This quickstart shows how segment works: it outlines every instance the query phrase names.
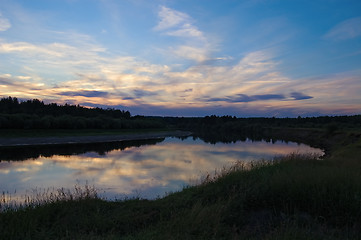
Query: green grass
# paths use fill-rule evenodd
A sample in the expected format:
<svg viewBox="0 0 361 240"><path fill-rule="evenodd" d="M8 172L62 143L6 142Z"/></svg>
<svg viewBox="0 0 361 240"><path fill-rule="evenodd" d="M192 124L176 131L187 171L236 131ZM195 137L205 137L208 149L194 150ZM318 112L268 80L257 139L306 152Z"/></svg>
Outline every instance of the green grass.
<svg viewBox="0 0 361 240"><path fill-rule="evenodd" d="M361 139L354 133L338 133L331 135L318 136L319 138L332 143L331 154L321 161L311 156L302 156L295 154L276 160L272 163L262 162L255 163L251 166L239 163L230 169L224 169L214 176L205 177L204 181L197 186L187 187L162 199L152 200L133 199L115 202L106 202L93 195L89 197L68 197L47 201L43 204L28 205L16 210L8 210L0 214L0 239L361 239Z"/></svg>

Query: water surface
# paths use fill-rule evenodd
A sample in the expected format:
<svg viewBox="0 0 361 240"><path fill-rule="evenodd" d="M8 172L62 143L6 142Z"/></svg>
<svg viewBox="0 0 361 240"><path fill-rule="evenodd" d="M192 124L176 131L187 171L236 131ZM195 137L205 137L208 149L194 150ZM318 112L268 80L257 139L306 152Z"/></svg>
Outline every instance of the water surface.
<svg viewBox="0 0 361 240"><path fill-rule="evenodd" d="M6 160L2 159L0 163L0 191L11 194L13 198L22 198L25 194L30 195L33 190L66 188L73 189L75 185L94 185L102 197L109 199L121 199L125 197L138 197L151 199L163 196L167 193L180 190L185 186L196 182L207 173L233 164L237 161L247 162L262 159L271 159L275 156L285 155L293 152L323 154L321 150L297 143L277 141L273 143L264 141L238 141L231 143L223 143L209 144L197 138L188 137L184 139L168 137L170 138L146 141L132 141L127 147L124 142L101 150L98 143L94 150L88 147L78 146L82 149L74 150L75 146L71 147L72 151L68 150L64 153L50 153L48 148L46 154L42 154L40 149L33 149L29 158L17 155L11 161L11 155L22 150L6 151Z"/></svg>

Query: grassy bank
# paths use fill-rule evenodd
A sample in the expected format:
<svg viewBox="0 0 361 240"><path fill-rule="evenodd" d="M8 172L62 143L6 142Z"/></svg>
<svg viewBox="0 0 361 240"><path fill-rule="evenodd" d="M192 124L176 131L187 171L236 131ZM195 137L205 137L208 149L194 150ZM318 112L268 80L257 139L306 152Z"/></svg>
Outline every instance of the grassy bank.
<svg viewBox="0 0 361 240"><path fill-rule="evenodd" d="M310 156L301 156L293 154L281 159L276 159L273 163L265 162L255 163L252 167L239 164L228 170L220 172L218 176L205 178L203 183L154 201L137 199L115 202L107 202L97 198L95 194L64 193L53 200L47 196L46 204L32 204L17 211L9 210L0 214L0 239L360 239L361 228L361 141L359 132L335 132L331 134L323 132L302 131L304 139L309 140L315 139L328 148L329 155L323 160L318 160Z"/></svg>

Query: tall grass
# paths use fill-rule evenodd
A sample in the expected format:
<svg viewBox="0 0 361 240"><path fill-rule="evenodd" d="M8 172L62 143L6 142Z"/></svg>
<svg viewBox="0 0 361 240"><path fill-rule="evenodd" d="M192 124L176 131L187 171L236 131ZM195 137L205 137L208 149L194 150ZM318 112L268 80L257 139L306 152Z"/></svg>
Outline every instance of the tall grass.
<svg viewBox="0 0 361 240"><path fill-rule="evenodd" d="M220 169L216 169L212 172L206 172L200 179L198 183L192 185L203 185L208 184L233 173L238 173L252 170L282 163L282 162L299 161L308 161L321 160L322 156L316 153L305 153L301 154L297 152L293 152L286 155L276 156L271 159L263 159L250 161L244 162L246 161L237 161L229 166L224 166Z"/></svg>
<svg viewBox="0 0 361 240"><path fill-rule="evenodd" d="M18 197L13 197L11 193L3 192L0 197L0 212L9 211L15 211L26 208L34 208L38 207L42 205L50 204L58 202L73 201L79 201L89 199L99 199L98 194L96 188L93 186L91 186L86 183L85 185L75 185L73 189L57 188L59 189L51 188L43 189L37 188L33 189L29 192L28 190L25 195Z"/></svg>

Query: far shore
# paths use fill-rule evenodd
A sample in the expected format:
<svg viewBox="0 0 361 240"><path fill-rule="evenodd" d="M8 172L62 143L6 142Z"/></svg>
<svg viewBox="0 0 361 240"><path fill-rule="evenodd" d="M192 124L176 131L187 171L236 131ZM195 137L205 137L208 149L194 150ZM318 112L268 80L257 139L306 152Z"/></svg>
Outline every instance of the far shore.
<svg viewBox="0 0 361 240"><path fill-rule="evenodd" d="M180 137L187 136L191 135L191 132L181 131L168 131L164 132L158 132L136 133L127 133L116 135L104 135L82 136L75 136L53 137L27 137L5 138L0 138L0 147L30 146L33 145L43 145L66 144L76 144L97 143L116 142L120 141L135 140L155 139L159 138L172 137Z"/></svg>

